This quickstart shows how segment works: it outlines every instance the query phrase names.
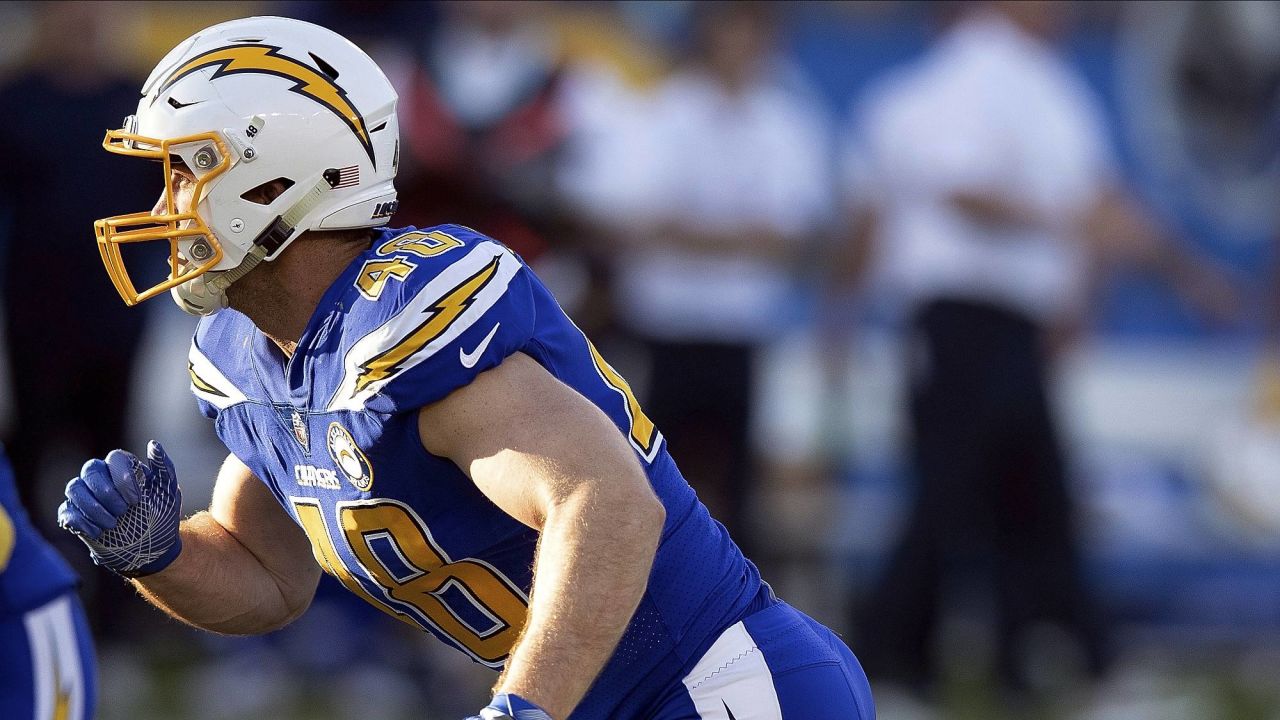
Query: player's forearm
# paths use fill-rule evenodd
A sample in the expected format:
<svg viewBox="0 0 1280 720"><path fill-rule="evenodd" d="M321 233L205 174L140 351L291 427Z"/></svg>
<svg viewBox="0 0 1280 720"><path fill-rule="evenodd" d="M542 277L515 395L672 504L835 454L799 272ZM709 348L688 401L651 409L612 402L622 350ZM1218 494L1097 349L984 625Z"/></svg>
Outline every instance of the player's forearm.
<svg viewBox="0 0 1280 720"><path fill-rule="evenodd" d="M613 652L644 593L665 518L664 509L651 492L610 493L607 483L596 483L555 506L547 515L538 549L528 624L496 689L517 694L542 706L557 720L563 720L576 707Z"/></svg>
<svg viewBox="0 0 1280 720"><path fill-rule="evenodd" d="M286 625L305 611L315 588L288 586L283 579L274 575L248 550L207 512L202 512L184 521L181 527L182 551L168 567L158 573L133 580L135 585L147 600L174 618L199 628L219 633L243 635L263 633Z"/></svg>

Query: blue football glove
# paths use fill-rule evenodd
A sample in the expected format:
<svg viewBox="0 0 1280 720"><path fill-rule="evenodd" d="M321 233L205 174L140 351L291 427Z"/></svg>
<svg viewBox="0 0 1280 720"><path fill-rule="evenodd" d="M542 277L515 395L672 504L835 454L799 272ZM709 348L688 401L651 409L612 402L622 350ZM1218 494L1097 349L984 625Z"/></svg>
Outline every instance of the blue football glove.
<svg viewBox="0 0 1280 720"><path fill-rule="evenodd" d="M494 697L491 703L476 716L471 716L466 720L552 720L551 716L540 707L514 694L500 693Z"/></svg>
<svg viewBox="0 0 1280 720"><path fill-rule="evenodd" d="M103 460L94 459L85 463L79 476L71 480L66 487L66 500L57 511L59 525L77 535L88 546L94 563L127 577L138 577L158 572L170 564L181 550L179 531L181 492L172 462L159 444L153 441L149 444L145 463L127 451L114 450Z"/></svg>

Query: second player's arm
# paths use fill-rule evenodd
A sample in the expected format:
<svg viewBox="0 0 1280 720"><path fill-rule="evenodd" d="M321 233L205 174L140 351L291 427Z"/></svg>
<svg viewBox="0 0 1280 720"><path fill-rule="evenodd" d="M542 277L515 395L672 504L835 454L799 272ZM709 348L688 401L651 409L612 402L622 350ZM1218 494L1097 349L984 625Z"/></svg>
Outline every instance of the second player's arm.
<svg viewBox="0 0 1280 720"><path fill-rule="evenodd" d="M535 577L526 627L509 658L496 690L516 694L541 706L558 720L563 720L577 706L613 652L644 593L666 515L628 442L604 413L527 356L517 353L464 387L420 412L419 427L422 441L430 452L449 458L466 471L485 494L507 513L541 532L534 568Z"/></svg>
<svg viewBox="0 0 1280 720"><path fill-rule="evenodd" d="M135 587L152 603L175 618L201 629L228 634L255 634L277 629L301 615L309 605L321 574L305 536L262 483L234 455L229 457L220 471L210 508L181 522L182 553L163 571L134 580Z"/></svg>

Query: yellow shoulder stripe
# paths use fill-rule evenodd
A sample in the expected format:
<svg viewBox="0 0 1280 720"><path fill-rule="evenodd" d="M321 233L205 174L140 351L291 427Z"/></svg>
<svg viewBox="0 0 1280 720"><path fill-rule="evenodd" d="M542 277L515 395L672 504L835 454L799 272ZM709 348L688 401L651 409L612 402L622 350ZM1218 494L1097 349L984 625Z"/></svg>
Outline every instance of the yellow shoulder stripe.
<svg viewBox="0 0 1280 720"><path fill-rule="evenodd" d="M221 372L219 368L204 355L193 340L188 356L188 373L190 378L192 391L201 399L220 409L224 409L238 403L246 401L247 397Z"/></svg>
<svg viewBox="0 0 1280 720"><path fill-rule="evenodd" d="M189 360L188 365L188 369L192 384L194 387L202 392L223 397L228 397L227 394L217 388L200 377L196 371L193 363Z"/></svg>
<svg viewBox="0 0 1280 720"><path fill-rule="evenodd" d="M502 255L497 255L478 271L462 281L424 311L428 316L398 343L361 364L351 396L355 396L373 383L387 378L399 370L403 363L445 332L463 312L475 302L477 296L496 275Z"/></svg>

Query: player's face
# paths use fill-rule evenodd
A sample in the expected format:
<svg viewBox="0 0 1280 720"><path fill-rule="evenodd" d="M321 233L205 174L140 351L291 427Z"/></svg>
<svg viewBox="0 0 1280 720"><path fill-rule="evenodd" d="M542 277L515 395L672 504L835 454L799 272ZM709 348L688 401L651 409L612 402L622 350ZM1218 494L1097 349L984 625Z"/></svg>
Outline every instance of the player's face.
<svg viewBox="0 0 1280 720"><path fill-rule="evenodd" d="M193 197L196 181L194 176L184 164L174 162L171 166L170 185L173 189L174 195L175 209L177 213L189 213L192 209ZM168 214L165 193L161 192L157 202L151 211L151 215L158 216ZM184 221L183 225L190 225L190 221Z"/></svg>

